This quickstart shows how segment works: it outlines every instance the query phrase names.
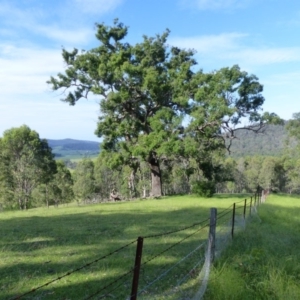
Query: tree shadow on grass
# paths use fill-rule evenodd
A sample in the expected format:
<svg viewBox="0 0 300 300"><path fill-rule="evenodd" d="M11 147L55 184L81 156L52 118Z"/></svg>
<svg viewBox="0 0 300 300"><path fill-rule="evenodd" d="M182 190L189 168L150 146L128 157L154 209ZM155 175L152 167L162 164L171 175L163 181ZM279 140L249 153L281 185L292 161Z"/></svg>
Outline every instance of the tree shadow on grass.
<svg viewBox="0 0 300 300"><path fill-rule="evenodd" d="M106 285L122 274L131 270L134 265L136 241L137 237L155 234L185 227L197 222L203 218L208 216L209 212L207 208L202 210L200 205L197 212L194 208L177 209L173 211L152 212L135 211L131 212L109 211L96 211L81 213L52 216L29 216L0 220L0 226L2 233L0 244L1 253L0 278L0 299L7 299L30 290L66 273L107 255L108 257L93 264L42 289L23 299L40 299L38 295L44 299L83 299L89 292ZM145 241L145 257L153 256L188 236L194 228L169 235ZM201 241L199 235L188 239L173 251L168 251L165 255L166 259L161 262L167 268ZM131 245L112 255L108 255L132 241ZM150 274L154 274L156 266L149 264ZM131 288L126 282L127 296ZM131 277L129 281L131 286Z"/></svg>
<svg viewBox="0 0 300 300"><path fill-rule="evenodd" d="M31 295L26 299L82 299L112 282L119 276L128 272L133 268L135 254L136 240L138 236L148 236L183 228L202 221L208 222L209 208L200 201L194 207L184 208L170 206L162 210L155 208L163 202L155 201L155 206L148 211L143 209L142 203L138 202L126 210L127 203L117 203L113 206L91 205L91 210L83 213L79 207L74 214L65 214L42 216L28 216L0 220L0 226L2 233L0 244L1 253L0 274L0 292L2 299L7 299L30 290L65 274L92 262L92 264L42 289L39 293ZM200 226L150 239L145 239L143 259L149 259L175 244L180 242L177 246L170 249L147 265L147 276L154 278L158 268L163 269L169 268L207 238L207 226L203 232L191 236ZM131 286L131 277L125 285L127 296ZM111 255L109 254L131 242L129 246ZM176 273L165 286L174 284ZM112 295L118 299L123 299L117 290ZM187 273L190 267L185 268ZM236 199L242 199L236 195ZM222 196L219 200L221 204Z"/></svg>

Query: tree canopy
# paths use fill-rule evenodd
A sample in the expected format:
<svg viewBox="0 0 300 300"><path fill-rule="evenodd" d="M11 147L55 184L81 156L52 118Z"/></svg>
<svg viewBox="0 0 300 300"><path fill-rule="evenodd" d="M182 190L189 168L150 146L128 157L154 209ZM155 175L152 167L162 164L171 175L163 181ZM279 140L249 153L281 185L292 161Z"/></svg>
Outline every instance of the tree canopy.
<svg viewBox="0 0 300 300"><path fill-rule="evenodd" d="M196 62L193 50L188 50L168 45L167 41L170 31L166 30L163 34L152 37L144 36L142 42L132 45L125 41L129 28L116 19L113 25L97 24L96 37L100 45L90 50L81 52L76 49L70 52L64 49L62 55L66 65L65 71L47 81L54 90L65 89L66 93L62 100L72 105L82 98L87 98L90 93L100 97L100 116L95 134L103 139L102 150L115 154L110 156L113 165L128 165L132 170L131 177L133 179L141 161L147 162L151 172L152 196L160 196L162 192L160 162L169 160L196 159L198 166L202 171L209 170L208 179L212 178L211 174L214 170L212 152L221 152L230 147L230 142L226 144L225 139L231 141L235 136L235 132L241 129L241 121L248 120L247 129L258 131L266 121L276 118L276 114L260 114L265 99L262 95L263 87L256 76L247 74L236 65L208 73L196 69Z"/></svg>
<svg viewBox="0 0 300 300"><path fill-rule="evenodd" d="M293 119L288 121L287 125L286 123L286 128L290 137L294 137L297 141L300 141L300 112L298 112L293 114Z"/></svg>
<svg viewBox="0 0 300 300"><path fill-rule="evenodd" d="M6 200L17 201L20 209L27 209L33 189L42 183L45 183L52 179L53 176L56 172L56 166L52 152L46 140L40 139L38 133L27 126L24 125L18 128L13 128L5 131L2 138L0 140L0 170L2 175L0 179L1 187L1 193Z"/></svg>

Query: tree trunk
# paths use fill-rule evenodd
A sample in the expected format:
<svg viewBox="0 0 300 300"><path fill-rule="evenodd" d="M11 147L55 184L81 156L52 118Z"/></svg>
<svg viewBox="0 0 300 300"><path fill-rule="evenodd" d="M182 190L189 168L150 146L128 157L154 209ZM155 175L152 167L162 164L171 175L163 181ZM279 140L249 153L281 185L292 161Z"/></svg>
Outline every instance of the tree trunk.
<svg viewBox="0 0 300 300"><path fill-rule="evenodd" d="M146 187L144 184L143 189L143 198L146 198L147 194L146 193Z"/></svg>
<svg viewBox="0 0 300 300"><path fill-rule="evenodd" d="M149 155L148 162L150 167L151 173L151 196L155 197L159 197L162 196L162 183L161 172L158 159L156 154L153 150Z"/></svg>
<svg viewBox="0 0 300 300"><path fill-rule="evenodd" d="M23 202L21 197L20 196L18 200L19 202L19 206L20 210L23 210Z"/></svg>
<svg viewBox="0 0 300 300"><path fill-rule="evenodd" d="M48 186L46 183L45 188L45 195L47 208L49 209L49 205L48 192Z"/></svg>
<svg viewBox="0 0 300 300"><path fill-rule="evenodd" d="M133 169L128 179L128 186L130 194L130 198L136 198L136 192L135 179L136 171L134 170Z"/></svg>
<svg viewBox="0 0 300 300"><path fill-rule="evenodd" d="M24 207L25 210L27 210L27 206L28 200L27 196L25 196Z"/></svg>

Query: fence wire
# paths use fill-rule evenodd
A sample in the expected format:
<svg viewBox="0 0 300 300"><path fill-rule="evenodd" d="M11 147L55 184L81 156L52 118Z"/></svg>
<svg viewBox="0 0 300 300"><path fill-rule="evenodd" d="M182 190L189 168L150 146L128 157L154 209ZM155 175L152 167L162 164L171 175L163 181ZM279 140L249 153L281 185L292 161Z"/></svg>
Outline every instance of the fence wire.
<svg viewBox="0 0 300 300"><path fill-rule="evenodd" d="M136 242L136 240L135 240L103 256L83 265L82 266L75 269L66 273L65 274L47 282L35 288L31 289L31 290L20 295L14 297L9 300L17 300L23 298L23 297L33 293L51 284L68 276L72 275L72 274L90 266L96 263L109 257L114 254L119 252L124 249Z"/></svg>
<svg viewBox="0 0 300 300"><path fill-rule="evenodd" d="M183 243L182 249L177 249L176 257L178 257L178 251L182 251L181 259L174 262L170 262L175 248L204 229L209 227L209 218L197 223L178 229L161 233L145 236L144 239L159 238L189 230L197 226L202 226L178 241L171 244L171 245L146 259L141 265L141 278L144 282L144 286L141 287L138 292L139 299L172 299L197 300L202 298L206 290L212 261L212 257L218 258L229 242L232 238L233 228L235 233L245 229L246 223L252 216L256 216L260 220L257 213L257 206L265 201L266 196L254 197L254 200L245 199L235 203L235 209L234 224L232 224L233 218L233 204L217 214L215 234L215 252L212 256L212 239L198 237L190 242L189 246L194 248L186 254L187 243ZM92 299L116 298L116 291L119 298L126 299L130 293L131 277L135 268L132 268L96 291L87 296L85 300ZM136 239L127 244L82 266L77 268L62 275L23 294L11 298L11 300L17 300L29 295L61 279L90 266L93 264L105 259L135 243ZM169 254L163 268L158 271L154 262L168 252ZM126 290L121 293L118 291L122 288ZM158 266L162 263L156 261ZM200 249L206 248L205 252ZM196 290L195 286L195 282L198 287ZM201 239L206 241L201 243Z"/></svg>
<svg viewBox="0 0 300 300"><path fill-rule="evenodd" d="M149 254L143 255L145 257L145 261L141 265L141 274L140 278L143 285L140 283L140 288L138 294L138 299L187 299L185 292L185 297L181 298L178 294L183 290L180 285L179 281L184 281L184 279L189 278L198 274L199 270L195 269L199 266L199 262L204 256L204 252L202 249L206 243L208 223L207 223L191 233L189 233L183 238L164 249L153 255L148 258ZM163 267L159 269L156 267L163 265ZM187 249L191 249L195 249L188 252ZM202 233L205 233L205 238L203 237ZM191 292L191 296L195 293L194 292ZM181 256L181 260L177 258ZM198 223L203 224L204 222Z"/></svg>
<svg viewBox="0 0 300 300"><path fill-rule="evenodd" d="M161 233L157 234L150 235L146 236L144 236L144 239L160 237L165 235L169 235L171 234L180 232L197 226L200 225L204 224L209 221L209 218L206 219L200 222L192 224L192 225L184 227L180 229L175 230Z"/></svg>
<svg viewBox="0 0 300 300"><path fill-rule="evenodd" d="M205 262L201 271L199 275L199 277L201 284L199 289L193 298L193 300L197 300L202 299L203 296L206 290L208 283L210 270L212 259L211 255L212 241L213 240L209 239L205 258Z"/></svg>
<svg viewBox="0 0 300 300"><path fill-rule="evenodd" d="M200 244L200 245L190 252L184 257L178 261L170 267L166 268L153 280L144 287L143 288L142 290L138 292L138 295L140 295L144 293L154 284L158 281L159 281L164 277L170 273L171 271L177 267L183 262L192 256L195 252L199 250L205 246L206 242L204 242ZM177 286L179 286L179 284L177 281ZM191 272L191 271L192 270L188 271Z"/></svg>

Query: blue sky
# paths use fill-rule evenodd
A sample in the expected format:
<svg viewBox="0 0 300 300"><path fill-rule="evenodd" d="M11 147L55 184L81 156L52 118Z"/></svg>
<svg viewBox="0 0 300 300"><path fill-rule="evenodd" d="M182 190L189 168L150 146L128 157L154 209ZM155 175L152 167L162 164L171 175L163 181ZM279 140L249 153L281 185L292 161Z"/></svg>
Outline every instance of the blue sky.
<svg viewBox="0 0 300 300"><path fill-rule="evenodd" d="M61 54L62 47L70 50L74 47L87 50L97 46L94 24L103 22L110 26L116 17L130 28L127 41L133 43L140 42L143 35L153 36L169 28L171 32L168 43L179 47L195 49L199 68L207 72L237 64L248 73L256 75L264 86L263 94L265 98L264 111L274 112L284 119L290 119L293 113L300 111L299 103L300 91L300 2L296 0L122 0L16 0L4 1L0 0L0 85L1 89L0 108L0 137L4 130L24 124L37 131L42 138L56 139L69 138L99 141L94 132L99 114L98 98L92 97L88 100L82 100L74 107L60 101L59 93L51 91L46 82L49 78L64 70Z"/></svg>

